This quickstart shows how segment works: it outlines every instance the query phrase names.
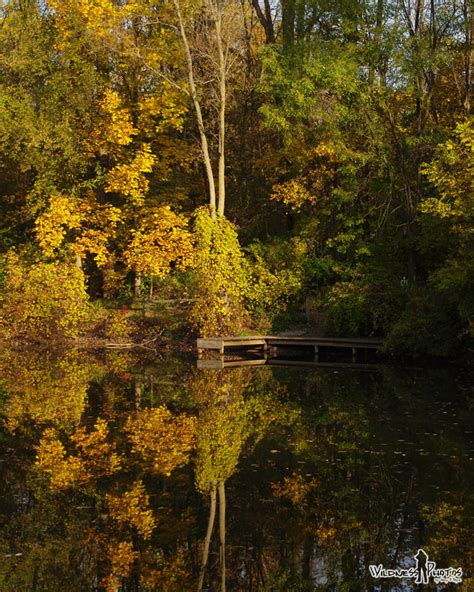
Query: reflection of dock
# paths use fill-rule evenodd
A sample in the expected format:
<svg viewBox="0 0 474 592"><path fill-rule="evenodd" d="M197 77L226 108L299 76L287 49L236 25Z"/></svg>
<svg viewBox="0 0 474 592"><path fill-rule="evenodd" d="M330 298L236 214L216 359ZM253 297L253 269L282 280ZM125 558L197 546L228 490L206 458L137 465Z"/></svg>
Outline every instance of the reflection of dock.
<svg viewBox="0 0 474 592"><path fill-rule="evenodd" d="M380 364L373 363L369 364L364 363L330 362L309 361L303 360L266 358L258 359L237 359L229 360L222 357L215 359L197 359L197 369L221 369L239 367L263 366L264 365L275 367L279 366L284 367L294 367L333 368L367 370L373 370L380 367Z"/></svg>
<svg viewBox="0 0 474 592"><path fill-rule="evenodd" d="M314 354L315 362L322 351L326 353L343 350L350 350L352 357L352 361L356 361L357 351L380 351L383 345L383 340L378 338L344 338L277 336L250 336L246 337L218 337L197 339L198 359L202 358L204 351L217 351L223 359L227 351L243 350L248 352L256 349L262 352L264 359L269 353L274 354L278 351L286 348L306 350L310 349Z"/></svg>

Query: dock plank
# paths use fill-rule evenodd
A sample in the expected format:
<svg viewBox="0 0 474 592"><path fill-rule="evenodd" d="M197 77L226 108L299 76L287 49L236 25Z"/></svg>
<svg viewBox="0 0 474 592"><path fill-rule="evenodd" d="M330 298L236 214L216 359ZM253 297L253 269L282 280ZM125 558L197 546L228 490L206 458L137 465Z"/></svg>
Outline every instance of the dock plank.
<svg viewBox="0 0 474 592"><path fill-rule="evenodd" d="M316 355L318 354L319 348L346 349L350 349L354 359L358 350L381 350L384 341L380 338L351 338L329 337L295 336L256 336L252 336L209 337L197 339L197 345L198 355L202 355L205 350L218 350L222 357L225 353L226 348L248 348L258 346L263 347L264 351L268 348L289 347L313 347Z"/></svg>

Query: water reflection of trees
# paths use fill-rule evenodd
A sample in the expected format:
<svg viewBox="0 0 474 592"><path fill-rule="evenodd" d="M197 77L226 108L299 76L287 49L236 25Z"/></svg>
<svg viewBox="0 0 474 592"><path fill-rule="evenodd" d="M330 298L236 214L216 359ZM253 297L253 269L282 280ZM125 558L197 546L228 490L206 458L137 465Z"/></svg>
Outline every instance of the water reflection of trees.
<svg viewBox="0 0 474 592"><path fill-rule="evenodd" d="M2 455L8 462L0 463L3 497L0 552L8 557L0 569L0 589L78 590L168 591L206 589L294 591L371 587L367 564L381 562L392 567L421 543L440 565L467 565L471 547L469 517L472 513L466 467L469 456L462 435L469 425L461 397L452 408L447 376L437 373L434 378L385 373L369 374L323 372L305 373L266 369L192 370L178 359L144 367L130 359L99 360L68 354L60 358L9 358L1 364L5 395ZM44 409L40 402L54 392ZM455 386L462 395L465 384ZM449 471L450 483L443 477Z"/></svg>

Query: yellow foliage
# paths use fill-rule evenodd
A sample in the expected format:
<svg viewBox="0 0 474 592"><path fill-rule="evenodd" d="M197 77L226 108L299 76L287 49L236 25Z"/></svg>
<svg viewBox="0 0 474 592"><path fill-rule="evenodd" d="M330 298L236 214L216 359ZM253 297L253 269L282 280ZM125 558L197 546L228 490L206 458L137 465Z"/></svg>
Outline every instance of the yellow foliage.
<svg viewBox="0 0 474 592"><path fill-rule="evenodd" d="M86 474L84 466L81 460L76 457L66 457L66 452L64 447L58 438L57 433L54 429L50 428L44 432L37 449L36 464L49 478L50 487L53 489L66 489L82 479Z"/></svg>
<svg viewBox="0 0 474 592"><path fill-rule="evenodd" d="M187 229L187 222L184 217L172 211L169 206L163 206L154 211L145 219L138 230L132 230L132 238L124 252L124 260L129 269L142 272L160 277L167 275L171 270L172 265L181 270L191 266L193 262L194 251L191 233Z"/></svg>
<svg viewBox="0 0 474 592"><path fill-rule="evenodd" d="M306 205L314 206L324 197L329 197L334 189L334 182L339 165L353 155L344 147L338 146L331 142L322 142L313 148L308 149L298 143L292 147L292 151L289 155L290 160L294 163L297 173L293 173L293 177L285 182L274 184L271 199L281 202L289 209L298 212ZM282 173L289 174L285 168ZM306 171L303 175L301 171Z"/></svg>
<svg viewBox="0 0 474 592"><path fill-rule="evenodd" d="M71 437L71 440L75 445L81 458L87 467L88 472L94 475L105 476L110 475L118 471L121 467L121 460L111 444L107 440L109 436L109 429L106 421L99 418L96 422L93 431L89 432L83 427L79 427Z"/></svg>
<svg viewBox="0 0 474 592"><path fill-rule="evenodd" d="M108 434L108 428L105 420L97 419L94 431L87 433L83 427L78 428L70 439L76 448L76 454L66 455L66 451L55 430L49 428L45 430L37 448L36 465L49 477L51 489L65 489L74 485L83 485L88 483L91 479L110 475L118 471L121 467L121 459L114 450L113 446L107 442Z"/></svg>
<svg viewBox="0 0 474 592"><path fill-rule="evenodd" d="M139 114L141 126L159 133L165 131L169 128L183 131L184 116L188 110L187 104L183 99L183 95L173 88L165 85L162 91L158 96L157 94L146 96L139 102Z"/></svg>
<svg viewBox="0 0 474 592"><path fill-rule="evenodd" d="M49 206L38 218L35 223L37 239L44 254L48 257L52 257L56 255L57 250L64 246L64 241L68 233L71 246L76 255L83 257L88 253L92 254L98 266L103 267L107 264L109 257L108 243L115 235L116 228L122 216L119 209L109 204L99 204L93 194L90 192L80 201L61 195L53 196L50 201Z"/></svg>
<svg viewBox="0 0 474 592"><path fill-rule="evenodd" d="M438 191L440 197L428 197L421 202L420 211L441 218L451 218L454 224L453 230L459 234L465 234L468 238L471 234L472 216L474 209L474 126L471 118L466 120L458 123L455 130L453 139L439 145L432 161L422 167L422 171Z"/></svg>
<svg viewBox="0 0 474 592"><path fill-rule="evenodd" d="M189 561L185 550L178 550L171 558L164 555L163 551L156 552L149 565L142 563L140 573L140 583L145 590L150 590L164 592L185 592L194 589L194 579L189 568Z"/></svg>
<svg viewBox="0 0 474 592"><path fill-rule="evenodd" d="M0 369L1 383L10 395L4 409L9 429L14 430L28 422L48 423L71 429L78 424L85 407L89 382L97 371L96 366L87 360L85 356L74 351L69 351L57 359L43 352L17 352L7 351L0 358Z"/></svg>
<svg viewBox="0 0 474 592"><path fill-rule="evenodd" d="M184 414L175 417L164 405L156 408L140 411L133 417L129 417L125 427L133 451L149 464L154 472L167 475L171 474L174 469L187 462L195 443L196 420Z"/></svg>
<svg viewBox="0 0 474 592"><path fill-rule="evenodd" d="M316 196L311 195L305 187L301 178L295 178L280 184L274 185L272 193L270 197L274 200L281 202L295 211L299 211L305 204L309 203L314 204L317 200Z"/></svg>
<svg viewBox="0 0 474 592"><path fill-rule="evenodd" d="M106 191L110 193L119 193L130 199L134 205L142 205L149 186L148 180L144 174L151 172L155 161L155 157L151 152L151 147L144 143L131 162L117 165L107 174L107 180Z"/></svg>
<svg viewBox="0 0 474 592"><path fill-rule="evenodd" d="M89 318L90 311L89 302L85 287L84 273L73 264L60 262L44 263L31 263L23 260L11 251L7 259L7 271L5 296L0 314L0 322L3 326L4 337L21 338L36 340L67 337L72 338L77 337L80 324Z"/></svg>
<svg viewBox="0 0 474 592"><path fill-rule="evenodd" d="M60 247L68 231L79 227L81 223L81 216L77 209L77 204L69 197L60 194L51 197L48 209L38 217L35 223L35 229L37 238L40 246L44 254L48 257L52 257L56 249Z"/></svg>
<svg viewBox="0 0 474 592"><path fill-rule="evenodd" d="M132 571L133 565L138 557L138 553L133 550L132 542L124 541L119 542L113 541L108 547L108 557L110 564L110 574L102 580L101 584L107 592L118 592L121 588L122 578L128 577Z"/></svg>
<svg viewBox="0 0 474 592"><path fill-rule="evenodd" d="M128 145L132 142L133 138L139 131L134 127L129 109L122 107L121 100L117 92L111 89L107 89L104 93L103 97L99 104L101 117L99 120L96 128L91 135L85 142L86 150L92 155L97 154L106 154L119 146L124 146Z"/></svg>
<svg viewBox="0 0 474 592"><path fill-rule="evenodd" d="M300 471L295 471L289 476L284 478L283 484L273 484L274 495L279 498L284 498L290 500L297 508L307 504L307 499L309 495L314 489L316 484L314 480L309 480L304 477Z"/></svg>
<svg viewBox="0 0 474 592"><path fill-rule="evenodd" d="M139 481L134 484L131 490L126 492L120 496L107 495L106 498L110 516L118 522L131 525L146 539L149 539L156 524L151 508L149 506L149 497L146 493L142 482Z"/></svg>
<svg viewBox="0 0 474 592"><path fill-rule="evenodd" d="M233 334L241 332L245 326L247 315L244 305L244 299L249 280L249 269L242 252L234 225L222 215L213 220L208 209L202 207L197 214L195 224L196 250L195 268L196 272L196 303L189 312L189 320L193 328L202 336Z"/></svg>

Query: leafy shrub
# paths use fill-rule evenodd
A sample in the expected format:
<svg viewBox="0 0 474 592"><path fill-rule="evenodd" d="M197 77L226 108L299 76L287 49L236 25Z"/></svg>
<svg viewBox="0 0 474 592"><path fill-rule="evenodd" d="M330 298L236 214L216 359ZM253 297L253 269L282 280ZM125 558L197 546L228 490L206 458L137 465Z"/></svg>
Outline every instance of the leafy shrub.
<svg viewBox="0 0 474 592"><path fill-rule="evenodd" d="M393 354L404 354L444 356L453 354L459 346L464 330L464 324L460 318L456 305L441 294L436 294L428 291L412 297L406 308L395 323L386 337L384 346L386 351Z"/></svg>
<svg viewBox="0 0 474 592"><path fill-rule="evenodd" d="M222 216L213 219L208 209L203 207L196 215L195 224L196 255L195 264L195 291L196 304L191 308L188 319L192 328L200 335L226 335L242 332L246 327L248 320L248 314L244 304L244 298L248 283L247 266L240 246L235 228L232 223Z"/></svg>
<svg viewBox="0 0 474 592"><path fill-rule="evenodd" d="M34 340L57 338L77 337L80 325L87 319L90 310L83 272L72 264L61 262L38 262L31 264L23 260L16 253L10 253L7 258L7 268L0 322L7 338L24 338Z"/></svg>
<svg viewBox="0 0 474 592"><path fill-rule="evenodd" d="M325 334L333 336L363 336L370 335L373 331L373 322L366 292L362 287L349 283L341 283L334 285L328 296L327 305L328 308L325 326Z"/></svg>

